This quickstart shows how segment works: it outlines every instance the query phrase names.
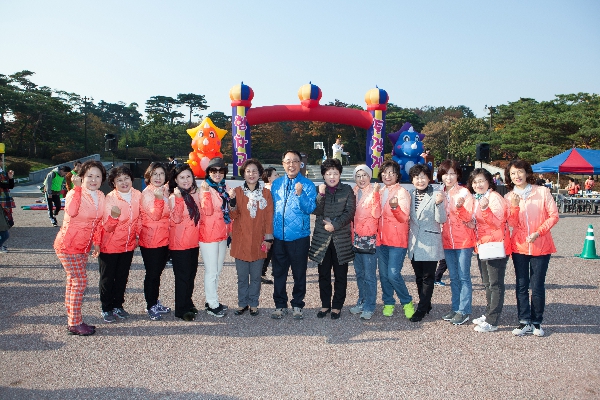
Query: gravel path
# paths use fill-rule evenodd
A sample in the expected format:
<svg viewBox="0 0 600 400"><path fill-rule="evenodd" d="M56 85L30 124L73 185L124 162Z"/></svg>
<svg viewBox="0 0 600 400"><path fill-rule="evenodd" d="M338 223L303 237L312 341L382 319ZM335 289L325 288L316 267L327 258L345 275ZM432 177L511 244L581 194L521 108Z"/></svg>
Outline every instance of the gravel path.
<svg viewBox="0 0 600 400"><path fill-rule="evenodd" d="M93 259L88 266L88 286L83 305L84 321L97 326L97 333L90 337L67 336L64 303L64 272L51 246L58 229L51 227L44 211L15 211L16 228L12 228L8 254L0 254L0 399L48 398L181 399L327 398L332 399L361 398L600 398L600 308L599 283L600 261L572 257L581 251L588 224L594 224L600 237L600 216L564 215L552 232L559 252L552 257L547 279L546 337L514 337L510 332L517 324L513 263L508 264L506 301L498 332L484 334L475 332L471 323L456 327L440 319L450 304L450 288L435 288L432 312L420 323L411 323L398 313L389 319L381 315L380 291L376 313L371 321L364 322L347 312L358 296L352 266L350 270L347 300L340 320L315 318L320 305L316 264L309 263L305 320L272 320L272 285L263 285L259 317L228 315L220 320L200 312L195 322L185 322L168 315L162 322L149 321L144 311L143 283L144 269L139 251L135 253L124 306L133 315L126 323L102 324L99 314L98 263ZM220 301L234 309L237 305L236 273L233 259L228 256L219 284ZM485 295L475 260L472 261L474 318L484 312ZM173 273L168 268L163 275L161 299L165 305L173 306ZM203 269L200 265L193 299L197 305L203 304ZM412 296L417 294L410 263L405 261L403 272ZM33 203L31 198L16 198L17 206Z"/></svg>

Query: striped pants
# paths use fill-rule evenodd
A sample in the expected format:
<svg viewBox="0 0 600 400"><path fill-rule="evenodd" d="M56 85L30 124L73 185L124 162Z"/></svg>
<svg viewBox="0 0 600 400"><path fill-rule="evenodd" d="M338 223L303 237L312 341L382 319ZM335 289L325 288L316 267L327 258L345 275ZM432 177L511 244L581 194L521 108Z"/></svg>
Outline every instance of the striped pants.
<svg viewBox="0 0 600 400"><path fill-rule="evenodd" d="M66 272L67 278L65 296L65 304L67 312L69 326L75 326L79 325L83 322L81 310L83 297L87 284L86 266L88 259L88 254L57 254L58 257Z"/></svg>

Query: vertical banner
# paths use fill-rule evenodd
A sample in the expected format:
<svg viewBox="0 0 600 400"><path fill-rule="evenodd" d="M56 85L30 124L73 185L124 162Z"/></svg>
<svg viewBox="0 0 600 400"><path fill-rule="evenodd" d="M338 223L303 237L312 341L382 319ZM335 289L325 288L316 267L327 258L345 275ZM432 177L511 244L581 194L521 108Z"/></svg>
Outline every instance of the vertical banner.
<svg viewBox="0 0 600 400"><path fill-rule="evenodd" d="M367 105L367 109L370 113L373 119L372 126L367 130L366 147L366 165L372 169L373 173L373 178L377 177L384 159L385 122L387 104L389 100L389 96L385 90L377 87L368 91L365 96L365 101Z"/></svg>
<svg viewBox="0 0 600 400"><path fill-rule="evenodd" d="M247 121L247 113L250 107L254 94L252 88L242 83L234 86L230 90L230 95L232 110L232 147L233 177L239 176L239 169L247 159L251 158L251 136L250 127Z"/></svg>

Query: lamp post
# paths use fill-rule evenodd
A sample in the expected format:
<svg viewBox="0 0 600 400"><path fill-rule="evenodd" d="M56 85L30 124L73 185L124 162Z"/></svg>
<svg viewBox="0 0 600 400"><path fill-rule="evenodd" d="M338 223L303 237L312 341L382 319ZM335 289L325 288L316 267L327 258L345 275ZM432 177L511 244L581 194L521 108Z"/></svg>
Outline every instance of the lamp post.
<svg viewBox="0 0 600 400"><path fill-rule="evenodd" d="M490 133L492 130L492 118L493 114L496 110L496 108L495 106L491 106L485 105L485 109L489 111L490 115Z"/></svg>
<svg viewBox="0 0 600 400"><path fill-rule="evenodd" d="M83 98L84 102L84 147L86 154L87 156L88 154L87 129L87 102L88 98L86 97Z"/></svg>

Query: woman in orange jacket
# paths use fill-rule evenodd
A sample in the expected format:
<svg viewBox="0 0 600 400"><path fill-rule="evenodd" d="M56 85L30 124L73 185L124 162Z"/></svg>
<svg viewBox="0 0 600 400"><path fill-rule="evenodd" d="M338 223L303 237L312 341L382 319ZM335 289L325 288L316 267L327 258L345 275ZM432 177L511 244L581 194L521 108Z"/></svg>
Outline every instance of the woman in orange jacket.
<svg viewBox="0 0 600 400"><path fill-rule="evenodd" d="M169 189L171 193L169 200L170 217L169 238L169 248L172 260L175 279L175 317L188 321L193 321L198 312L192 300L195 279L198 266L199 244L198 226L201 219L201 196L209 198L208 186L203 183L202 194L196 183L194 176L189 164L180 164L173 169L169 181Z"/></svg>
<svg viewBox="0 0 600 400"><path fill-rule="evenodd" d="M219 277L223 267L231 225L231 219L229 213L229 196L225 181L228 169L222 158L213 158L206 167L207 175L205 182L210 188L210 198L203 198L201 210L202 216L199 227L200 247L205 268L204 280L206 299L205 307L208 314L217 317L223 317L226 313L227 307L219 302L217 293Z"/></svg>
<svg viewBox="0 0 600 400"><path fill-rule="evenodd" d="M146 186L142 193L141 204L141 216L142 226L139 238L139 244L146 272L144 282L144 293L147 306L147 312L151 320L162 320L162 314L170 313L171 309L163 305L158 298L159 294L161 276L169 257L169 235L170 213L168 202L169 191L166 183L166 168L162 163L154 162L149 165L144 175Z"/></svg>
<svg viewBox="0 0 600 400"><path fill-rule="evenodd" d="M514 160L505 168L505 178L508 187L511 191L505 195L505 199L510 202L510 212L507 223L513 228L511 237L512 255L516 278L516 291L519 326L513 330L513 335L520 336L530 334L537 336L544 336L544 331L541 326L545 304L545 279L551 254L556 252L550 230L559 220L558 209L549 189L543 186L534 185L535 178L530 164L522 160ZM528 295L531 287L531 297Z"/></svg>
<svg viewBox="0 0 600 400"><path fill-rule="evenodd" d="M109 323L115 322L116 318L125 319L130 315L123 308L125 292L134 251L137 246L137 240L141 227L140 208L141 192L133 188L133 174L129 168L122 166L114 168L109 172L108 183L113 190L106 197L103 219L103 230L100 244L99 265L100 279L99 286L103 321Z"/></svg>
<svg viewBox="0 0 600 400"><path fill-rule="evenodd" d="M260 162L255 159L248 159L242 165L239 170L245 181L243 185L229 190L231 212L230 216L234 221L233 225L230 255L235 258L236 267L238 278L238 308L234 313L240 315L249 310L250 315L255 316L259 314L258 310L263 262L273 242L273 203L270 191L260 184L260 177L264 171Z"/></svg>
<svg viewBox="0 0 600 400"><path fill-rule="evenodd" d="M102 223L105 196L99 189L102 183L106 178L106 172L102 164L97 161L87 161L82 166L79 175L73 178L74 189L68 192L65 201L65 215L62 226L54 242L54 249L66 272L67 280L65 295L65 302L68 318L68 330L70 334L86 336L95 333L95 327L83 323L81 308L84 292L87 285L86 267L94 236L101 236ZM92 256L97 257L99 253L95 250Z"/></svg>
<svg viewBox="0 0 600 400"><path fill-rule="evenodd" d="M505 257L496 259L481 259L478 253L478 263L486 293L487 306L485 314L473 320L476 325L474 329L479 332L492 332L497 330L499 318L503 308L505 289L504 281L507 262L511 253L510 238L510 232L507 225L508 205L505 200L496 190L496 184L490 172L482 168L477 168L470 175L467 185L475 200L474 211L476 241L477 245L493 242L504 242Z"/></svg>
<svg viewBox="0 0 600 400"><path fill-rule="evenodd" d="M442 228L442 239L445 258L451 281L451 303L452 308L449 313L443 316L444 320L449 321L456 325L462 324L468 320L472 311L472 284L470 271L472 254L475 244L474 225L472 221L473 199L468 189L461 187L458 183L461 177L462 170L457 162L453 160L444 160L438 168L437 177L438 181L444 183L444 193L446 197L446 205L447 219Z"/></svg>

